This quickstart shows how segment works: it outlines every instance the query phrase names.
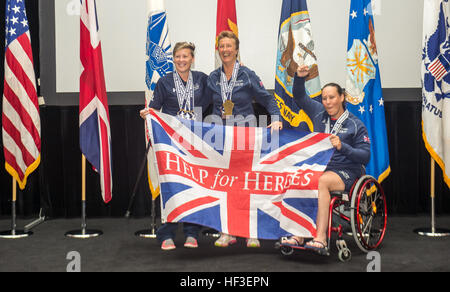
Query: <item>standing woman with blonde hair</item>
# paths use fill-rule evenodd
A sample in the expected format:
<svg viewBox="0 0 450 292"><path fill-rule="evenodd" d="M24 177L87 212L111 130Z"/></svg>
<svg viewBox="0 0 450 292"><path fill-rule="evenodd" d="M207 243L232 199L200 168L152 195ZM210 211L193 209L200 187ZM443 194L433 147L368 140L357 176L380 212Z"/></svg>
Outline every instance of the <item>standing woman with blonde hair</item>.
<svg viewBox="0 0 450 292"><path fill-rule="evenodd" d="M256 125L256 118L253 106L253 98L266 109L271 116L272 123L268 126L272 131L282 129L282 124L280 116L280 112L273 95L268 92L264 87L259 77L251 70L237 62L240 42L237 36L232 31L222 31L218 37L218 49L220 58L223 65L211 73L208 79L208 87L212 91L213 105L213 114L222 117L224 125ZM231 235L222 233L220 237L214 244L219 247L226 247L237 242L236 237ZM260 243L258 239L250 237L247 241L247 247L259 247Z"/></svg>
<svg viewBox="0 0 450 292"><path fill-rule="evenodd" d="M140 115L144 119L151 109L160 110L164 113L174 116L178 116L185 119L196 120L205 112L212 101L210 92L207 87L207 76L204 72L192 71L191 67L195 60L195 45L187 42L178 42L175 46L173 52L175 68L175 72L170 73L159 79L155 87L153 99L146 108L140 111ZM161 249L166 250L172 250L176 248L174 240L177 227L177 223L164 223L157 231L157 237L161 244ZM198 247L197 239L201 226L189 223L183 223L183 228L186 239L184 246L188 248L194 248Z"/></svg>

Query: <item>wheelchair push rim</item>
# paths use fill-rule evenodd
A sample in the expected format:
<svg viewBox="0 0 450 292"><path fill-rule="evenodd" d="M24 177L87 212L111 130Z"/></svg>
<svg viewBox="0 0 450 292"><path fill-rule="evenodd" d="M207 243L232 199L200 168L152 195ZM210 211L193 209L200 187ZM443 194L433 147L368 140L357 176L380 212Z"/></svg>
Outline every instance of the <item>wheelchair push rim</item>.
<svg viewBox="0 0 450 292"><path fill-rule="evenodd" d="M385 194L382 188L376 179L371 176L364 176L359 180L352 193L351 208L351 223L352 233L356 243L363 252L367 252L378 248L382 242L385 234L387 221L387 210Z"/></svg>

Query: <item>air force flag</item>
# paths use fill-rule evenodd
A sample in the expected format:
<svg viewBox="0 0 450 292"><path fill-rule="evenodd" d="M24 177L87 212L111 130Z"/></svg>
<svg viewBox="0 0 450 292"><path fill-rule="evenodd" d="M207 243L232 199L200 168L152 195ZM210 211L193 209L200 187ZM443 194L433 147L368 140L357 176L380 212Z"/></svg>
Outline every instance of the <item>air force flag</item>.
<svg viewBox="0 0 450 292"><path fill-rule="evenodd" d="M450 74L448 74L450 69L450 30L449 22L450 6L448 0L424 0L424 39L422 59L422 76L423 88L422 115L423 137L427 149L443 171L444 179L448 186L450 186L450 118Z"/></svg>
<svg viewBox="0 0 450 292"><path fill-rule="evenodd" d="M346 79L347 105L348 110L362 120L367 128L371 142L371 159L366 169L366 173L372 175L380 182L386 178L390 172L388 146L385 118L384 105L378 62L377 46L375 38L374 22L372 10L372 4L371 0L351 0L347 57L347 75Z"/></svg>

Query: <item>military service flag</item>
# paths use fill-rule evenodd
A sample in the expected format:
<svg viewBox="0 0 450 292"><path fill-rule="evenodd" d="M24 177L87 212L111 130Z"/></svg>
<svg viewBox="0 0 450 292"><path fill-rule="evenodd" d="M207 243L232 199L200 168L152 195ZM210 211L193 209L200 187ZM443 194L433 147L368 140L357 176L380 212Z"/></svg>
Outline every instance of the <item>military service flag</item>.
<svg viewBox="0 0 450 292"><path fill-rule="evenodd" d="M448 74L450 70L450 29L448 20L449 16L450 6L448 0L428 0L424 2L424 39L422 59L423 96L422 109L422 115L423 137L427 150L443 171L444 179L448 186L450 187L450 119L450 74Z"/></svg>
<svg viewBox="0 0 450 292"><path fill-rule="evenodd" d="M222 65L218 52L218 44L217 39L219 35L222 31L232 31L237 37L239 36L238 31L237 21L235 0L218 0L217 5L216 33L215 50L215 69Z"/></svg>
<svg viewBox="0 0 450 292"><path fill-rule="evenodd" d="M311 121L304 111L299 108L292 100L293 96L292 89L295 73L298 67L304 64L310 66L310 71L305 84L307 93L312 99L321 95L321 89L317 61L317 57L314 51L314 42L312 36L312 30L306 0L283 0L280 23L277 58L276 64L275 97L286 126L299 127L304 130L313 131L313 126Z"/></svg>
<svg viewBox="0 0 450 292"><path fill-rule="evenodd" d="M153 98L153 92L157 83L160 78L173 71L173 62L172 49L169 36L167 17L164 4L164 0L147 0L147 33L146 56L146 89L145 94L146 98L145 103L147 107ZM156 169L156 163L154 157L153 149L150 147L148 153L147 162L148 177L150 190L154 199L158 196L160 192L158 175Z"/></svg>
<svg viewBox="0 0 450 292"><path fill-rule="evenodd" d="M346 88L347 94L347 109L362 120L367 128L371 142L371 159L366 169L366 173L373 176L380 182L386 178L390 172L388 145L385 118L384 105L378 61L377 47L375 39L375 34L371 0L352 0L350 10L348 43Z"/></svg>

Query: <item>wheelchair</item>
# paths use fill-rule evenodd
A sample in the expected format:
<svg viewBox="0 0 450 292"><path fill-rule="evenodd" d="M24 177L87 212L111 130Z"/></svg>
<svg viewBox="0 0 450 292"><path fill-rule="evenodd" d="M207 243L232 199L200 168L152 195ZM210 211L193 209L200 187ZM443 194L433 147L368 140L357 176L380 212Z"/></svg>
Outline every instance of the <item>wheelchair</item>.
<svg viewBox="0 0 450 292"><path fill-rule="evenodd" d="M331 200L329 210L328 234L328 248L317 253L328 256L330 255L331 239L333 232L337 234L336 245L338 252L339 261L346 262L351 259L351 252L344 239L344 235L348 235L352 236L360 250L366 253L376 249L381 245L386 231L387 219L387 207L385 194L381 186L375 178L369 175L364 175L355 181L350 192L340 191L330 192ZM291 255L295 249L305 250L310 249L303 246L296 246L280 244L280 251L285 256Z"/></svg>

